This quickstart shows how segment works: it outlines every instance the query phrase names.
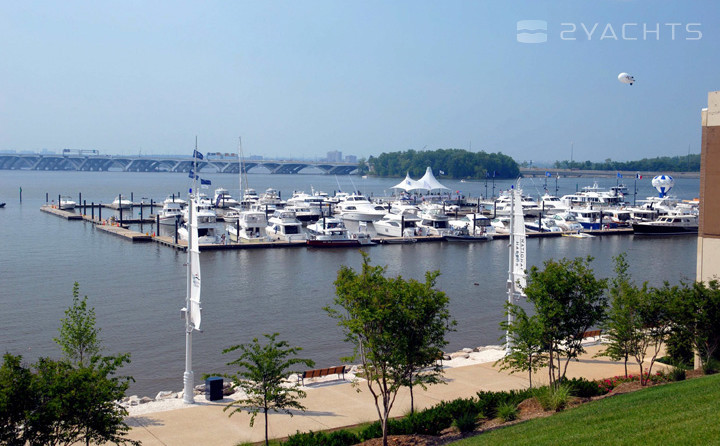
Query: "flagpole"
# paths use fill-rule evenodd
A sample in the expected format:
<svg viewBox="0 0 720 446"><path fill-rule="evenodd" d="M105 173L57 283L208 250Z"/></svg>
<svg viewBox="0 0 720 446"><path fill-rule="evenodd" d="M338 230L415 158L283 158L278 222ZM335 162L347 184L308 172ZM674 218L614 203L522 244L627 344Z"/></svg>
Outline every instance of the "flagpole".
<svg viewBox="0 0 720 446"><path fill-rule="evenodd" d="M193 157L193 182L188 204L188 219L187 223L188 227L187 260L187 285L185 315L185 346L186 350L185 369L183 376L183 402L186 404L194 404L194 373L192 369L192 336L193 328L191 322L191 302L192 272L191 249L193 245L193 217L195 202L193 194L197 195L196 187L197 169L197 135Z"/></svg>
<svg viewBox="0 0 720 446"><path fill-rule="evenodd" d="M194 206L194 200L191 195L188 205L188 238L187 261L187 287L185 313L185 318L186 322L185 327L186 336L185 343L186 350L185 371L183 377L184 386L183 389L183 402L187 404L194 404L194 374L192 370L192 333L193 329L191 325L190 316L191 300L191 283L192 277L190 251L193 230L191 229ZM192 185L195 186L195 180Z"/></svg>
<svg viewBox="0 0 720 446"><path fill-rule="evenodd" d="M509 268L508 273L508 281L507 285L508 291L508 303L513 305L514 283L513 253L514 251L514 224L515 214L514 210L515 206L515 200L514 185L511 185L510 198L511 196L510 223L510 229L508 251ZM508 327L506 333L506 355L510 355L512 348L512 342L510 332L511 325L513 321L511 308L508 307Z"/></svg>

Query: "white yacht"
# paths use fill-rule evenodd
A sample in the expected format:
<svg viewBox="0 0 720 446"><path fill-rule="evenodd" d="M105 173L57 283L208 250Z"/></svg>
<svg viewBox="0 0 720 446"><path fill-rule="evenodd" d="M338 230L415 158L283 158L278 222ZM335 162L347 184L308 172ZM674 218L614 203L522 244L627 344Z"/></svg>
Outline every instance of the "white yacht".
<svg viewBox="0 0 720 446"><path fill-rule="evenodd" d="M579 231L583 229L582 225L578 222L576 217L574 213L568 212L563 212L553 215L552 217L557 225L564 231Z"/></svg>
<svg viewBox="0 0 720 446"><path fill-rule="evenodd" d="M333 217L324 217L318 221L307 226L308 234L307 243L309 246L322 247L339 247L360 246L360 241L356 238L352 237L345 226L342 219Z"/></svg>
<svg viewBox="0 0 720 446"><path fill-rule="evenodd" d="M206 204L202 205L198 205L197 213L198 231L198 244L214 244L219 243L221 239L217 234L216 227L216 213L209 205ZM188 227L186 221L178 230L178 234L182 240L188 241ZM183 217L187 222L188 208L183 209Z"/></svg>
<svg viewBox="0 0 720 446"><path fill-rule="evenodd" d="M286 203L280 198L280 194L277 190L272 188L268 188L265 192L258 197L257 204L264 206L271 210L279 209L285 206Z"/></svg>
<svg viewBox="0 0 720 446"><path fill-rule="evenodd" d="M234 198L230 194L227 189L220 187L215 189L215 193L214 197L213 202L216 208L225 209L238 206L239 202Z"/></svg>
<svg viewBox="0 0 720 446"><path fill-rule="evenodd" d="M128 199L119 196L113 200L112 205L115 209L131 209L133 205L132 201Z"/></svg>
<svg viewBox="0 0 720 446"><path fill-rule="evenodd" d="M424 235L424 229L417 227L421 220L419 216L411 212L392 213L391 212L384 215L380 220L373 222L373 225L378 235L394 237L411 237L420 235Z"/></svg>
<svg viewBox="0 0 720 446"><path fill-rule="evenodd" d="M551 214L566 211L571 208L557 196L552 195L545 193L541 198L538 204L544 214Z"/></svg>
<svg viewBox="0 0 720 446"><path fill-rule="evenodd" d="M277 209L268 219L268 223L266 227L266 235L272 240L278 240L290 242L295 241L303 241L307 239L307 235L302 228L302 223L297 219L294 211L281 209Z"/></svg>
<svg viewBox="0 0 720 446"><path fill-rule="evenodd" d="M452 219L449 221L450 227L456 230L461 230L466 229L471 236L480 236L485 235L491 238L496 232L494 227L493 227L489 218L481 214L468 214L459 219Z"/></svg>
<svg viewBox="0 0 720 446"><path fill-rule="evenodd" d="M362 221L368 221L375 222L381 219L386 214L387 210L381 205L370 202L366 196L354 194L346 197L344 201L339 202L336 207L336 212L339 212L341 218L345 220Z"/></svg>
<svg viewBox="0 0 720 446"><path fill-rule="evenodd" d="M159 223L163 225L170 225L174 226L178 222L182 221L183 212L183 208L181 202L166 201L163 206L163 207L158 213Z"/></svg>
<svg viewBox="0 0 720 446"><path fill-rule="evenodd" d="M554 219L550 217L544 217L540 222L537 218L533 221L526 221L525 224L526 229L533 231L540 232L561 232L564 230L559 227Z"/></svg>
<svg viewBox="0 0 720 446"><path fill-rule="evenodd" d="M511 212L511 197L509 193L503 193L494 203L495 216L509 216ZM523 195L520 204L522 208L523 215L533 217L538 217L541 212L541 209L536 201L529 196Z"/></svg>
<svg viewBox="0 0 720 446"><path fill-rule="evenodd" d="M237 220L231 223L226 224L226 231L229 235L231 241L235 242L242 241L259 241L268 240L266 233L266 229L268 222L265 212L260 211L249 210L239 212Z"/></svg>
<svg viewBox="0 0 720 446"><path fill-rule="evenodd" d="M418 224L418 228L423 228L426 235L433 236L443 236L452 232L449 222L449 217L443 210L442 205L427 206L424 211L421 211L420 216L421 220Z"/></svg>
<svg viewBox="0 0 720 446"><path fill-rule="evenodd" d="M621 192L616 189L611 191L604 190L599 187L597 183L594 183L593 186L584 187L582 191L571 194L564 195L561 199L568 207L583 206L592 206L596 208L603 207L619 206L625 203L624 196Z"/></svg>
<svg viewBox="0 0 720 446"><path fill-rule="evenodd" d="M72 200L69 196L61 196L59 200L60 200L58 204L58 209L63 210L74 210L77 204L76 202Z"/></svg>

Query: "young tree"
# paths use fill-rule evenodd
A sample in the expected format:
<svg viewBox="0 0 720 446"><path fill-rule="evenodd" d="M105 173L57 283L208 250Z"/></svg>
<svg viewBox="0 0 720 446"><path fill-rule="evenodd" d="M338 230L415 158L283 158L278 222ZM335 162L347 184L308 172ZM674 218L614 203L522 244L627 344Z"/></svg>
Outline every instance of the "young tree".
<svg viewBox="0 0 720 446"><path fill-rule="evenodd" d="M46 445L99 444L105 443L139 445L139 443L123 437L131 429L124 421L128 411L116 402L123 397L131 378L114 376L117 370L129 360L129 354L104 357L94 357L87 366L76 367L67 360L56 361L48 358L41 358L34 366L34 375L31 390L36 399L33 408L27 414L26 429L30 444Z"/></svg>
<svg viewBox="0 0 720 446"><path fill-rule="evenodd" d="M292 416L291 409L304 410L298 399L306 397L306 393L293 384L287 384L286 377L291 374L300 372L292 368L297 364L302 364L308 367L314 367L314 361L307 359L302 359L293 357L302 349L298 347L290 347L286 341L277 341L278 332L271 335L265 334L266 341L264 345L255 337L251 343L232 346L222 351L223 354L240 350L240 356L226 365L242 367L234 374L225 376L246 392L246 398L235 401L227 405L223 410L232 409L229 416L244 410L251 414L250 424L252 428L256 416L261 410L264 414L265 426L265 444L269 445L268 428L268 414L270 410L281 411Z"/></svg>
<svg viewBox="0 0 720 446"><path fill-rule="evenodd" d="M629 358L634 356L638 347L639 333L643 329L638 310L638 297L647 293L647 286L646 282L640 289L633 283L628 271L629 265L624 252L614 258L616 276L612 279L609 291L611 299L610 307L607 314L607 318L602 326L607 338L607 348L597 356L607 356L616 361L624 360L625 377L628 375L627 365Z"/></svg>
<svg viewBox="0 0 720 446"><path fill-rule="evenodd" d="M673 320L673 331L684 339L688 339L699 356L703 365L707 365L714 356L720 346L720 283L716 280L711 280L706 284L702 282L695 282L691 284L682 283L678 290L674 295L673 304L674 313Z"/></svg>
<svg viewBox="0 0 720 446"><path fill-rule="evenodd" d="M511 373L527 371L529 376L529 387L532 388L532 374L548 363L548 352L542 340L542 328L536 316L528 316L523 308L515 304L505 303L505 316L512 315L512 322L508 322L507 318L499 324L503 330L509 333L511 344L510 353L499 360L495 364L502 363L501 370L511 369ZM507 349L507 337L503 335L504 345Z"/></svg>
<svg viewBox="0 0 720 446"><path fill-rule="evenodd" d="M58 338L54 339L60 346L66 358L79 365L87 365L92 357L101 351L101 342L99 338L100 329L95 326L96 321L94 308L88 308L86 295L81 300L79 297L79 283L75 282L73 288L73 303L65 312L66 317L62 319Z"/></svg>
<svg viewBox="0 0 720 446"><path fill-rule="evenodd" d="M676 285L671 287L666 281L662 288L646 290L642 289L634 303L639 314L639 327L637 331L637 338L634 355L640 370L641 382L643 386L647 384L654 364L666 339L672 330L673 320L675 316L671 304L680 291ZM644 365L649 354L650 363L646 371Z"/></svg>
<svg viewBox="0 0 720 446"><path fill-rule="evenodd" d="M432 289L438 273L427 273L425 283L407 282L400 277L389 279L384 276L385 268L371 265L368 255L363 253L363 266L360 275L346 265L340 268L335 282L336 292L335 304L344 311L327 307L328 314L336 319L346 335L346 340L354 344L354 355L347 359L351 361L360 360L368 388L373 397L383 431L383 444L387 446L387 421L398 391L402 386L422 383L421 385L437 380L440 369L433 367L441 347L445 345L444 334L452 326L447 309L447 299L444 293ZM427 379L419 371L431 365Z"/></svg>
<svg viewBox="0 0 720 446"><path fill-rule="evenodd" d="M587 258L577 258L573 260L564 259L557 261L551 259L544 262L544 270L540 270L536 267L531 268L525 293L528 300L533 304L538 322L542 327L542 342L546 347L549 354L549 384L554 384L564 378L570 361L585 351L582 345L583 333L590 328L602 322L607 302L604 292L606 288L606 279L596 279L589 265L593 258L588 256ZM561 368L560 359L565 356L565 366Z"/></svg>
<svg viewBox="0 0 720 446"><path fill-rule="evenodd" d="M31 392L31 385L33 376L31 370L21 365L22 357L6 353L3 358L3 363L0 367L0 445L15 445L22 446L26 444L27 423L26 414L31 410L36 399Z"/></svg>
<svg viewBox="0 0 720 446"><path fill-rule="evenodd" d="M402 384L409 388L410 394L411 413L414 413L414 399L413 386L418 385L425 390L429 384L443 383L442 378L442 365L437 361L447 343L445 336L457 323L451 319L448 307L449 300L445 293L434 289L439 272L426 272L424 283L415 280L403 281L401 277L396 278L399 287L405 288L400 294L402 300L395 318L403 335L400 339L401 355L404 359L405 377Z"/></svg>

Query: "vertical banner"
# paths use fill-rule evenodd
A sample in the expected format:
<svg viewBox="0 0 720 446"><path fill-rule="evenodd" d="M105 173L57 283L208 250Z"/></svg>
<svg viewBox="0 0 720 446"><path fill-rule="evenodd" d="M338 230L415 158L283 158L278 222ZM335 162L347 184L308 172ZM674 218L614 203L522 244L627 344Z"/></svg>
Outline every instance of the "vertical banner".
<svg viewBox="0 0 720 446"><path fill-rule="evenodd" d="M191 217L189 236L189 251L191 274L190 303L190 322L195 330L199 330L200 326L201 318L200 298L201 292L201 275L199 254L198 233L198 218L197 216L198 210L196 198L192 198L190 203L192 216Z"/></svg>
<svg viewBox="0 0 720 446"><path fill-rule="evenodd" d="M525 273L526 267L526 236L523 211L521 204L522 202L522 191L517 188L513 190L515 205L513 209L514 214L512 230L513 236L513 276L515 281L514 288L518 285L523 288L526 286L526 277ZM522 294L519 290L517 291Z"/></svg>

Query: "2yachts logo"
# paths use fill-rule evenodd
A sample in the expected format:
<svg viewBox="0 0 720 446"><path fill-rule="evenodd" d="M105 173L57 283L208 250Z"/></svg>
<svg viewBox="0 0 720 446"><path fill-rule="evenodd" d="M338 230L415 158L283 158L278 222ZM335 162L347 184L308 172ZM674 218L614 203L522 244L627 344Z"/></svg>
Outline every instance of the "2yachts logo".
<svg viewBox="0 0 720 446"><path fill-rule="evenodd" d="M618 24L608 23L561 22L557 34L560 40L567 41L585 40L590 41L638 41L683 40L690 41L702 39L701 23L697 22L681 23L682 22L651 23L630 22ZM519 20L517 24L517 41L521 43L543 43L548 41L548 22L543 20Z"/></svg>

